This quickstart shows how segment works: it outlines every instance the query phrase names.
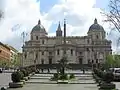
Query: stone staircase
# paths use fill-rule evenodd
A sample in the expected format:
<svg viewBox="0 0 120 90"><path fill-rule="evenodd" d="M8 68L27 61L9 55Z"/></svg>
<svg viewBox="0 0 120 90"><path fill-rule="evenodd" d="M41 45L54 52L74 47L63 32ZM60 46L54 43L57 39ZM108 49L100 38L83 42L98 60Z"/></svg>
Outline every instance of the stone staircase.
<svg viewBox="0 0 120 90"><path fill-rule="evenodd" d="M57 82L55 81L51 81L50 78L54 75L52 74L34 74L36 75L32 76L30 80L25 83L35 83L48 84L57 84ZM90 74L75 74L75 76L76 78L72 80L69 80L69 84L95 84L95 82L92 76L92 74L88 73Z"/></svg>

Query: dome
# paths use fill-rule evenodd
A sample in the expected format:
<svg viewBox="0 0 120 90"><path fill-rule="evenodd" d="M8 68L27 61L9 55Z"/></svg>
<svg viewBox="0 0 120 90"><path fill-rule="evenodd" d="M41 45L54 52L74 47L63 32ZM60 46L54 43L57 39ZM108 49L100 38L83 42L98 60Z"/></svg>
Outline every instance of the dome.
<svg viewBox="0 0 120 90"><path fill-rule="evenodd" d="M32 32L36 31L34 32L38 31L44 33L46 33L46 31L44 27L43 28L43 24L42 26L40 21L41 20L39 20L37 25L33 27Z"/></svg>
<svg viewBox="0 0 120 90"><path fill-rule="evenodd" d="M89 29L89 31L94 30L104 30L104 28L100 25L98 23L96 18L95 17L94 24L91 25Z"/></svg>

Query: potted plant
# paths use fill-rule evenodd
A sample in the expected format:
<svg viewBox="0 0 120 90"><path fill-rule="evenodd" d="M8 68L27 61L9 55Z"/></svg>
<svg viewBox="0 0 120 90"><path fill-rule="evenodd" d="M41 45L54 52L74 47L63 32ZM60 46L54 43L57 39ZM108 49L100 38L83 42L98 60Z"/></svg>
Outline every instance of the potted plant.
<svg viewBox="0 0 120 90"><path fill-rule="evenodd" d="M17 72L14 72L11 74L11 78L13 82L10 82L9 85L10 88L14 88L23 87L23 82L20 81L22 80L24 75L23 74L21 71L15 71Z"/></svg>
<svg viewBox="0 0 120 90"><path fill-rule="evenodd" d="M24 74L23 80L27 81L28 79L28 75L29 77L28 71L24 69L19 70L23 73L23 76Z"/></svg>
<svg viewBox="0 0 120 90"><path fill-rule="evenodd" d="M74 79L75 78L74 74L70 74L69 79Z"/></svg>
<svg viewBox="0 0 120 90"><path fill-rule="evenodd" d="M112 90L110 89L115 89L115 84L111 83L113 81L114 77L112 72L105 72L103 77L103 81L105 81L100 85L100 89L107 89Z"/></svg>

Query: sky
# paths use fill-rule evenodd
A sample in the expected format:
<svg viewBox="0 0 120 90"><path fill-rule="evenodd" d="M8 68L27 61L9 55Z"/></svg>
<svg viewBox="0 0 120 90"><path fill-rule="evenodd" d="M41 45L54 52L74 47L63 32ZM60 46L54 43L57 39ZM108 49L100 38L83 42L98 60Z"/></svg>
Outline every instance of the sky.
<svg viewBox="0 0 120 90"><path fill-rule="evenodd" d="M21 51L21 48L23 44L22 32L25 32L26 34L25 41L29 40L31 30L37 23L40 18L42 24L45 28L48 33L49 36L55 36L55 32L57 28L58 24L59 20L63 29L63 22L64 18L66 19L67 23L67 35L70 36L82 36L87 35L87 31L89 30L90 25L92 25L95 18L97 18L99 24L103 26L106 32L108 32L110 31L109 26L111 26L107 23L105 23L102 21L106 18L99 13L103 10L108 10L108 8L109 0L0 0L0 9L3 13L4 11L3 17L0 22L0 41L7 44L14 46L17 50ZM115 36L111 38L111 35L107 36L107 38L113 41L115 41L112 43L112 47L115 51L116 44L115 40L112 39L119 37L113 34L116 34L113 32L111 34Z"/></svg>

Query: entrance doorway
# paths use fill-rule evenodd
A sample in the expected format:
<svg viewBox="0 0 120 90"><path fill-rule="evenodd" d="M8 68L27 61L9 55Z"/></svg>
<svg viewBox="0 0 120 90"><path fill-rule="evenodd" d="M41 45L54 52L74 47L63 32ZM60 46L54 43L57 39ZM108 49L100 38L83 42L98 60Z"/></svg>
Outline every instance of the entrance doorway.
<svg viewBox="0 0 120 90"><path fill-rule="evenodd" d="M49 58L49 64L52 64L52 58Z"/></svg>
<svg viewBox="0 0 120 90"><path fill-rule="evenodd" d="M79 64L83 64L83 59L81 58L79 58Z"/></svg>

